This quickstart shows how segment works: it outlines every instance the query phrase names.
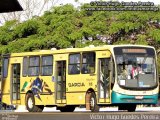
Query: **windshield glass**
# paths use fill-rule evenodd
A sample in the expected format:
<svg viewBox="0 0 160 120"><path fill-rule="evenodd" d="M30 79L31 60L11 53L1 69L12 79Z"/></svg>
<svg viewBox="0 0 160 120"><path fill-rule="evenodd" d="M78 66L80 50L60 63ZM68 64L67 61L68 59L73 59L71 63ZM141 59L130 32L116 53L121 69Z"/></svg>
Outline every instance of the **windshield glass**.
<svg viewBox="0 0 160 120"><path fill-rule="evenodd" d="M152 88L156 86L157 85L156 78L156 71L155 62L155 58L154 54L148 53L148 51L137 50L137 53L133 51L137 49L131 50L129 48L129 53L121 49L122 51L120 55L120 51L116 56L117 71L118 79L118 84L123 87L130 88L141 89L148 88Z"/></svg>

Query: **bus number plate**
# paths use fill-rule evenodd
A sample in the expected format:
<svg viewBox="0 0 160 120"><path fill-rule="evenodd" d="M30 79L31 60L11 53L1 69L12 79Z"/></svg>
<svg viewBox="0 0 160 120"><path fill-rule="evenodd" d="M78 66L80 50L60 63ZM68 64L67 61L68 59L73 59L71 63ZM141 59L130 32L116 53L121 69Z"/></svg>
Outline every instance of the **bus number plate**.
<svg viewBox="0 0 160 120"><path fill-rule="evenodd" d="M135 99L143 99L143 96L135 96Z"/></svg>

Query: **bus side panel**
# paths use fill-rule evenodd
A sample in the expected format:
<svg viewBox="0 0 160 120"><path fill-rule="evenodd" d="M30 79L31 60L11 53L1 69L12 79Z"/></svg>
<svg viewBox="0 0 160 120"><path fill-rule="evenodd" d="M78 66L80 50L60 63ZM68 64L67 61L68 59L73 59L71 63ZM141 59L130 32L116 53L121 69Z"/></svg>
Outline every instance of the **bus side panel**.
<svg viewBox="0 0 160 120"><path fill-rule="evenodd" d="M9 75L8 76L6 79L3 80L3 84L2 84L2 102L8 104L8 105L11 105L11 99L10 99L10 79L9 79ZM9 73L8 73L9 74Z"/></svg>
<svg viewBox="0 0 160 120"><path fill-rule="evenodd" d="M39 95L40 99L36 96L35 97L35 104L38 105L55 105L55 94L51 95Z"/></svg>
<svg viewBox="0 0 160 120"><path fill-rule="evenodd" d="M85 103L85 94L87 93L83 92L81 93L79 92L75 93L66 93L67 97L67 105L84 105Z"/></svg>

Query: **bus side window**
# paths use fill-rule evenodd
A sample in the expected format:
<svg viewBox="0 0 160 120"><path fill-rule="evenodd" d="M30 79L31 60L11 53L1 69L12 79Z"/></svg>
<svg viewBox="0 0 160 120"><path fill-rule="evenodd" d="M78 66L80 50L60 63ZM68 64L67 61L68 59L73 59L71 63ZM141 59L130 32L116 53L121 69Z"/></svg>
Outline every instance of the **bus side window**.
<svg viewBox="0 0 160 120"><path fill-rule="evenodd" d="M23 75L24 77L28 75L28 57L24 57L23 60Z"/></svg>
<svg viewBox="0 0 160 120"><path fill-rule="evenodd" d="M8 69L9 59L7 58L3 58L2 73L4 74L2 74L3 76L2 77L6 78L8 75Z"/></svg>
<svg viewBox="0 0 160 120"><path fill-rule="evenodd" d="M40 69L39 71L40 67L40 57L38 56L33 56L35 57L30 57L29 60L29 68L28 72L29 76L38 76L39 74Z"/></svg>
<svg viewBox="0 0 160 120"><path fill-rule="evenodd" d="M47 56L42 56L42 64L41 73L43 76L47 76L52 75L53 69L53 56L51 55Z"/></svg>
<svg viewBox="0 0 160 120"><path fill-rule="evenodd" d="M96 72L95 71L95 53L93 52L86 52L88 53L83 53L82 56L82 69L81 70L82 74L88 74Z"/></svg>
<svg viewBox="0 0 160 120"><path fill-rule="evenodd" d="M68 69L70 75L71 74L80 74L80 53L75 53L77 54L70 54L69 57L69 69L68 67L69 71Z"/></svg>

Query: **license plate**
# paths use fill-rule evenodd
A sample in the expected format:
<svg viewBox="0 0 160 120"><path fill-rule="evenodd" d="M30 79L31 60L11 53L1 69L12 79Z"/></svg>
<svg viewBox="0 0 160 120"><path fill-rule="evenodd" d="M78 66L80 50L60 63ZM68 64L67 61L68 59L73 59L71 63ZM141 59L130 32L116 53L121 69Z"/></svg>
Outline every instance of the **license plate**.
<svg viewBox="0 0 160 120"><path fill-rule="evenodd" d="M135 96L135 99L143 99L143 96Z"/></svg>

